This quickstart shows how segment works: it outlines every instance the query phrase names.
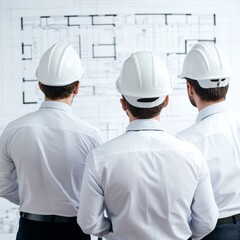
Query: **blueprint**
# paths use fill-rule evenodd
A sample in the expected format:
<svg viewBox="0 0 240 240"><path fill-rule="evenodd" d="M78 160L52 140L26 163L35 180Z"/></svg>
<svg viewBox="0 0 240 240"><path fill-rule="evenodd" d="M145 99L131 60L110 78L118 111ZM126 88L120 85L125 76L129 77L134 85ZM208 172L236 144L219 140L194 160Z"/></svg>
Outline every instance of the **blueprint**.
<svg viewBox="0 0 240 240"><path fill-rule="evenodd" d="M147 50L153 51L165 61L169 69L173 86L173 90L172 94L178 96L185 95L185 81L177 79L176 77L180 70L185 55L194 43L201 41L205 41L216 42L216 14L199 15L188 13L146 13L142 12L133 14L116 14L110 13L102 15L97 14L81 15L65 15L53 16L49 15L30 17L21 17L21 30L22 74L21 78L22 84L22 104L37 104L44 99L39 89L35 75L36 69L41 56L45 50L55 43L60 42L71 44L79 54L85 66L85 74L81 84L80 93L76 102L81 102L86 105L81 108L86 108L90 103L95 105L91 107L98 110L93 118L93 122L97 120L96 124L100 127L106 140L118 135L123 131L125 121L120 118L114 120L114 116L104 116L105 109L115 107L115 104L106 107L107 99L114 99L119 97L115 89L115 82L118 76L122 62L128 57L131 52ZM174 111L171 106L165 114L166 117L172 117ZM105 104L99 104L105 101ZM175 116L179 113L175 112Z"/></svg>
<svg viewBox="0 0 240 240"><path fill-rule="evenodd" d="M174 90L178 91L183 89L185 92L185 87L182 81L177 80L176 77L180 70L184 56L194 43L201 41L207 41L216 42L215 26L216 26L216 14L202 15L194 15L187 13L178 14L150 13L137 13L139 14L123 15L110 14L100 15L76 15L54 16L21 17L22 53L22 60L23 104L34 104L42 100L41 95L37 94L38 88L35 73L40 58L45 50L57 42L63 42L71 44L79 54L85 65L84 83L81 87L80 95L97 96L116 95L115 87L114 83L119 73L119 69L122 62L128 57L130 53L135 51L150 50L161 56L167 64L172 77Z"/></svg>
<svg viewBox="0 0 240 240"><path fill-rule="evenodd" d="M204 41L216 43L224 47L232 62L233 68L233 82L228 99L237 108L240 104L238 91L239 82L234 81L240 74L237 60L240 53L240 39L238 28L240 20L234 13L240 10L238 1L230 0L228 4L224 1L211 0L207 1L203 0L199 4L186 0L180 6L177 0L159 2L152 0L127 1L93 0L61 0L57 1L37 0L29 2L22 0L0 0L0 36L0 70L0 134L7 123L25 114L38 109L44 97L39 89L35 74L41 56L49 47L58 42L71 44L78 53L83 63L85 70L78 96L74 98L73 110L76 115L99 128L105 141L109 140L123 133L128 123L127 115L122 111L119 101L120 97L114 86L122 63L132 52L149 50L160 56L166 63L170 73L173 89L171 93L169 106L162 111L161 120L164 130L173 134L193 123L197 112L190 104L186 92L186 82L175 77L180 73L184 57L194 43ZM0 198L0 238L4 240L14 239L18 224L18 207Z"/></svg>

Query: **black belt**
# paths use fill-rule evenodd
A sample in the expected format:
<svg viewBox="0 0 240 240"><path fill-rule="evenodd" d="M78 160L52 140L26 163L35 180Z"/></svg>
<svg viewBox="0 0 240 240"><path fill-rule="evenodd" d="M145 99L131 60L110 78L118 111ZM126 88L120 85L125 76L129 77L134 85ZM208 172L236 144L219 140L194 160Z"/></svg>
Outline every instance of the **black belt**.
<svg viewBox="0 0 240 240"><path fill-rule="evenodd" d="M24 218L29 220L43 222L60 223L68 223L75 222L77 221L77 217L69 217L54 215L42 215L34 214L30 213L20 212L20 216Z"/></svg>
<svg viewBox="0 0 240 240"><path fill-rule="evenodd" d="M235 215L228 217L220 219L218 219L217 224L218 225L223 224L232 223L236 224L239 219L240 221L240 214L236 214L238 215Z"/></svg>

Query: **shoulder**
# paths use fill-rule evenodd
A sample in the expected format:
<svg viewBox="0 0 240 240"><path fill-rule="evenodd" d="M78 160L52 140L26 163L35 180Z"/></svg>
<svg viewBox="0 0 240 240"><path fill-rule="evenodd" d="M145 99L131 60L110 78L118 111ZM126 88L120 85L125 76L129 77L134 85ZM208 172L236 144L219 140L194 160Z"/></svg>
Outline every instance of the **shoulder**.
<svg viewBox="0 0 240 240"><path fill-rule="evenodd" d="M199 139L202 139L207 131L207 129L205 129L209 127L209 125L205 122L197 122L191 126L181 131L176 134L176 137L185 141L192 143L199 141Z"/></svg>
<svg viewBox="0 0 240 240"><path fill-rule="evenodd" d="M208 117L207 118L202 120L183 130L176 134L176 137L190 142L193 143L200 141L205 138L213 135L220 134L224 131L228 131L231 129L240 128L240 116L238 113L231 110L228 110Z"/></svg>
<svg viewBox="0 0 240 240"><path fill-rule="evenodd" d="M123 134L119 136L106 142L94 149L93 150L93 155L96 156L107 156L119 153L123 151L127 151L127 149L125 148L127 141L126 135L124 134Z"/></svg>
<svg viewBox="0 0 240 240"><path fill-rule="evenodd" d="M193 157L195 156L193 155L202 157L202 155L198 148L195 146L189 141L185 141L184 137L172 136L170 134L169 141L170 143L170 140L172 144L171 144L175 150L176 151L179 153L182 153L191 158L195 158ZM191 132L190 128L189 131Z"/></svg>
<svg viewBox="0 0 240 240"><path fill-rule="evenodd" d="M240 125L240 112L235 111L231 110L229 110L225 112L224 116L230 120L235 122Z"/></svg>
<svg viewBox="0 0 240 240"><path fill-rule="evenodd" d="M149 140L137 138L130 134L126 133L120 136L113 139L109 141L94 149L92 155L95 158L100 158L107 159L113 156L128 154L133 153L133 154L141 152L152 152L160 154L165 157L167 156L175 158L183 159L187 159L187 161L195 161L192 159L202 159L203 157L201 153L195 146L190 143L186 142L171 135L166 133L162 133L159 138L153 139L150 143Z"/></svg>
<svg viewBox="0 0 240 240"><path fill-rule="evenodd" d="M102 137L101 130L89 123L84 120L81 119L75 115L72 115L72 127L74 130L75 131L88 137L95 140L96 141L100 143L102 143L103 142Z"/></svg>
<svg viewBox="0 0 240 240"><path fill-rule="evenodd" d="M0 137L1 141L1 145L3 145L5 144L7 147L9 143L14 138L19 129L21 129L29 125L27 124L30 123L33 115L36 113L34 112L27 114L20 117L8 123L3 130Z"/></svg>
<svg viewBox="0 0 240 240"><path fill-rule="evenodd" d="M10 131L20 127L23 126L24 126L31 122L31 121L36 115L38 111L33 112L29 113L17 118L16 119L9 122L6 126L4 130L4 132Z"/></svg>

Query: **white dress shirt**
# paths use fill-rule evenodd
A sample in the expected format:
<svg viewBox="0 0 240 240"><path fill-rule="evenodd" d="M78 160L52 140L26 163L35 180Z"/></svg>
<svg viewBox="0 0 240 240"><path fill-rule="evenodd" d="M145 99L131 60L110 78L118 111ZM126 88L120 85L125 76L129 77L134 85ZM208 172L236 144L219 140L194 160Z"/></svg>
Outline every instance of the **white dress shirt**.
<svg viewBox="0 0 240 240"><path fill-rule="evenodd" d="M79 197L86 157L90 150L99 145L101 141L101 137L99 131L77 117L72 112L70 106L64 103L49 101L44 101L39 110L24 116L8 124L1 136L0 141L0 196L5 198L12 202L20 205L20 211L31 213L40 214L68 216L77 216L79 201Z"/></svg>
<svg viewBox="0 0 240 240"><path fill-rule="evenodd" d="M210 170L211 179L216 202L219 208L219 218L222 218L234 215L240 213L240 137L240 116L229 109L225 102L214 104L207 107L200 111L197 117L196 124L181 132L176 136L193 144L199 148L205 157Z"/></svg>
<svg viewBox="0 0 240 240"><path fill-rule="evenodd" d="M208 169L205 160L197 148L168 134L164 133L161 129L159 121L155 120L137 120L130 123L126 133L96 148L88 155L85 169L80 197L80 206L78 216L78 222L84 232L95 235L107 236L107 240L157 240L161 239L168 240L187 240L191 235L193 239L199 239L210 232L215 226L218 215L218 210L214 200ZM104 216L105 209L108 217Z"/></svg>

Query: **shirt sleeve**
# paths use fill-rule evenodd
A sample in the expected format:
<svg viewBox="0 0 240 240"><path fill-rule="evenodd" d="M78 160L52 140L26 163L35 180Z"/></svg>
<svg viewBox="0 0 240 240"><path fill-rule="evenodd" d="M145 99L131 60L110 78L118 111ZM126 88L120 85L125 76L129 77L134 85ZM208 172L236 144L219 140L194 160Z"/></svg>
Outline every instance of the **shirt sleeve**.
<svg viewBox="0 0 240 240"><path fill-rule="evenodd" d="M215 201L211 184L210 176L208 168L205 160L202 155L200 163L198 174L199 180L197 188L194 197L191 208L192 212L192 219L190 225L192 232L192 239L197 240L201 239L208 234L215 228L216 224L219 214L218 208Z"/></svg>
<svg viewBox="0 0 240 240"><path fill-rule="evenodd" d="M105 207L104 209L104 194L102 189L99 183L98 184L94 163L94 158L92 152L88 155L86 162L81 191L80 196L80 202L78 214L77 219L79 224L82 229L86 234L90 234L98 236L106 236L111 228L111 224L110 220L104 216Z"/></svg>
<svg viewBox="0 0 240 240"><path fill-rule="evenodd" d="M7 148L7 144L4 137L4 131L0 138L0 197L2 197L8 200L13 203L18 204L19 204L20 200L19 199L18 185L17 176L15 165L11 158L8 154Z"/></svg>

